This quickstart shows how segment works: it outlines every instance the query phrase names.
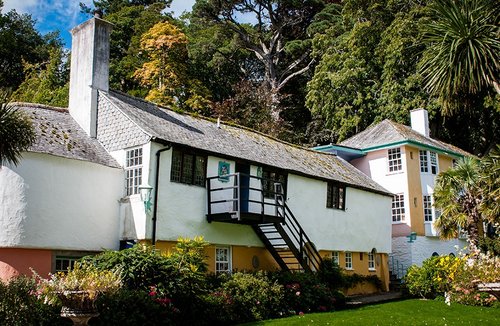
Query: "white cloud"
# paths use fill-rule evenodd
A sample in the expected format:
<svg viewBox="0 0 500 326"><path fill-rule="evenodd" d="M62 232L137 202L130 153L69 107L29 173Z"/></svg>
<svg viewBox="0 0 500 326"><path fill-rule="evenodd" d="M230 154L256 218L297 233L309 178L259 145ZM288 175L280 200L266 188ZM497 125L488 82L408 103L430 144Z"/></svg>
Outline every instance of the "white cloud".
<svg viewBox="0 0 500 326"><path fill-rule="evenodd" d="M3 0L4 5L2 10L4 13L14 9L19 13L31 13L34 7L35 9L37 5L37 4L43 0Z"/></svg>
<svg viewBox="0 0 500 326"><path fill-rule="evenodd" d="M178 17L185 11L191 11L193 6L195 2L195 0L173 0L169 9L168 7L167 10L168 12L172 12L174 13L174 17Z"/></svg>

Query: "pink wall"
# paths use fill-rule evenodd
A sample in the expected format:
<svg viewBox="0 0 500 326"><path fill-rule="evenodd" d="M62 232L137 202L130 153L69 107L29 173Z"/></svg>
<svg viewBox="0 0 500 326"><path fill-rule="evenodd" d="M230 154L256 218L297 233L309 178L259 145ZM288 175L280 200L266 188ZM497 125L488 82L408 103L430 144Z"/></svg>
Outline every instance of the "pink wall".
<svg viewBox="0 0 500 326"><path fill-rule="evenodd" d="M0 279L6 281L12 277L22 274L31 276L32 274L30 267L34 269L40 276L45 277L51 272L52 262L52 253L50 250L36 249L1 248L0 248Z"/></svg>

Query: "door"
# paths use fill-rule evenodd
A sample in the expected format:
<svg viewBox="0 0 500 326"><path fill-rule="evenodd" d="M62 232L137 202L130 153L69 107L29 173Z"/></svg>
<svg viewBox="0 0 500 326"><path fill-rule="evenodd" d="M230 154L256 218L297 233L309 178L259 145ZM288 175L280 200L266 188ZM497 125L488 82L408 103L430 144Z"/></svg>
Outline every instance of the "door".
<svg viewBox="0 0 500 326"><path fill-rule="evenodd" d="M250 171L250 166L247 164L240 163L236 163L236 173L241 173L240 176L240 189L241 207L240 212L248 212L249 210L249 195L250 177L249 179Z"/></svg>

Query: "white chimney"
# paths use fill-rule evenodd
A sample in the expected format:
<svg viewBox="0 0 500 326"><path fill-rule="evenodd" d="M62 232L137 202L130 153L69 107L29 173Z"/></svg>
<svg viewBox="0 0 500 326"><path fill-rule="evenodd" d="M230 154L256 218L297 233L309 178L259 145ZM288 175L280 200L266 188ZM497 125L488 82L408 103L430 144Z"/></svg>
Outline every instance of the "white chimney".
<svg viewBox="0 0 500 326"><path fill-rule="evenodd" d="M69 100L69 111L71 115L86 132L90 137L96 137L97 101L97 90L109 91L109 54L110 50L109 41L109 36L112 28L112 24L103 20L96 14L93 18L79 25L71 30L72 36Z"/></svg>
<svg viewBox="0 0 500 326"><path fill-rule="evenodd" d="M412 129L425 136L429 137L429 129L428 114L427 110L423 109L424 108L420 108L418 109L413 110L410 112L411 116L411 125Z"/></svg>

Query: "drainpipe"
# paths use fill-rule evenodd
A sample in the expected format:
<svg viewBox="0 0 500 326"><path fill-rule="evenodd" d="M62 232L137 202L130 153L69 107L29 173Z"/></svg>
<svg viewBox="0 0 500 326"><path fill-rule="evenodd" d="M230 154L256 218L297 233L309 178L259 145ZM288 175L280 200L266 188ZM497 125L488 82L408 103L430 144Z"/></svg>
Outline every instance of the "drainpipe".
<svg viewBox="0 0 500 326"><path fill-rule="evenodd" d="M158 202L159 182L160 160L160 154L165 151L166 151L172 148L171 144L167 144L166 147L161 149L156 152L156 168L155 185L154 189L155 189L154 203L153 207L152 228L152 245L154 246L156 242L156 226L157 218Z"/></svg>

